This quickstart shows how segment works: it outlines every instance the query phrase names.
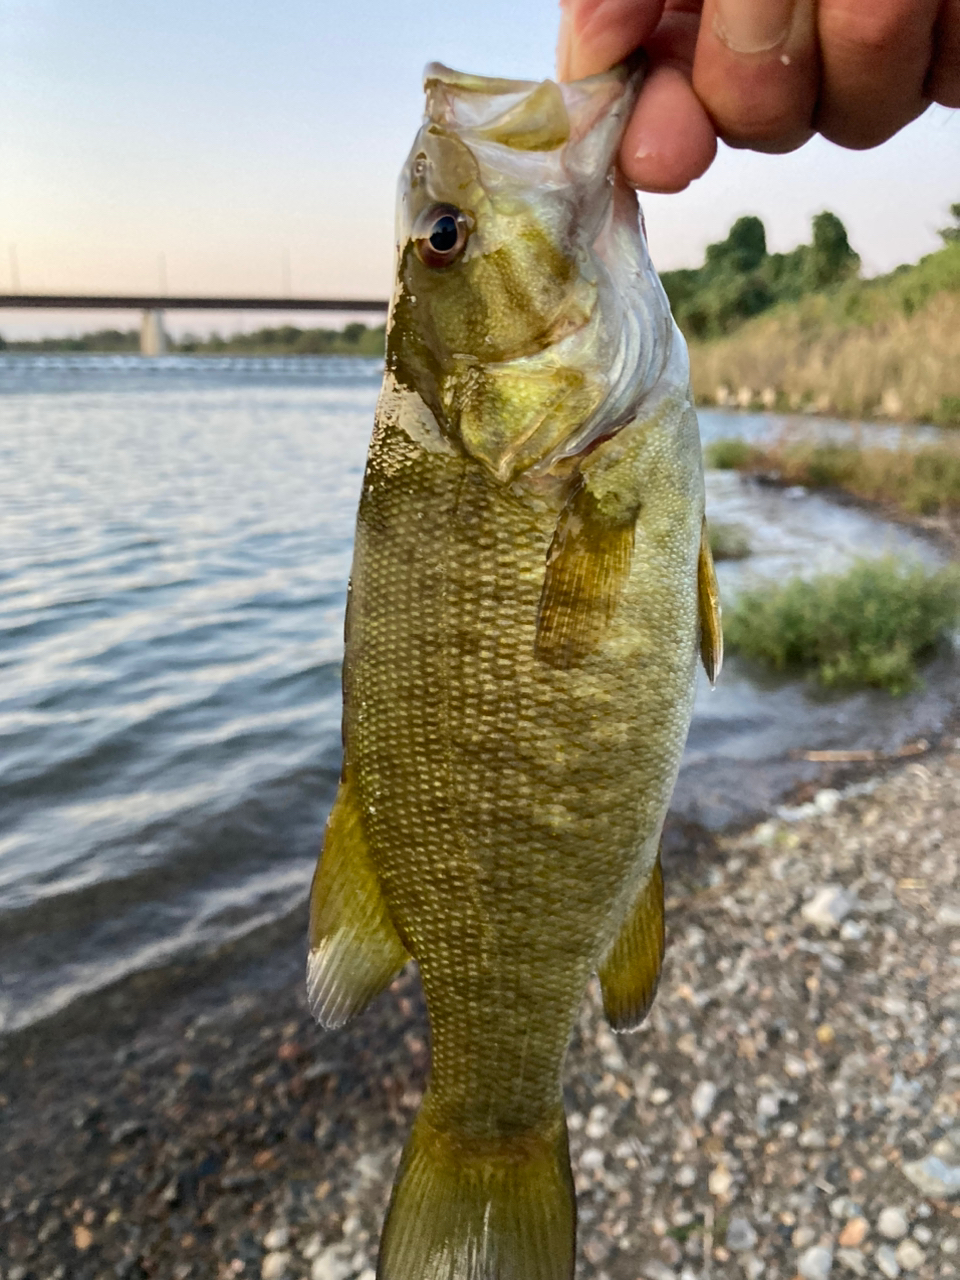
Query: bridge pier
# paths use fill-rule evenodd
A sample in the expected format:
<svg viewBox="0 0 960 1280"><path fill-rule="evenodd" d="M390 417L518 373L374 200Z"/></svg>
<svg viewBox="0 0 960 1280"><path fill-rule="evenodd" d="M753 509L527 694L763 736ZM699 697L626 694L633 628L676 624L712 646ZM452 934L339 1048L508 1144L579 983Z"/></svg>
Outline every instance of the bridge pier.
<svg viewBox="0 0 960 1280"><path fill-rule="evenodd" d="M168 349L167 337L163 325L163 310L151 308L143 312L140 333L140 353L145 356L159 356L165 354Z"/></svg>

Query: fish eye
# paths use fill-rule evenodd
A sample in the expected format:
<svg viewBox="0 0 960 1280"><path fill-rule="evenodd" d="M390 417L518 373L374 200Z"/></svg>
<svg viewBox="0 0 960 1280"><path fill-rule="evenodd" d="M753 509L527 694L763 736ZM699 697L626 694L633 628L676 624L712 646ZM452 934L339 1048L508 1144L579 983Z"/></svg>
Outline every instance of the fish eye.
<svg viewBox="0 0 960 1280"><path fill-rule="evenodd" d="M463 253L471 228L470 218L456 207L448 204L437 204L424 211L417 219L413 229L414 246L418 256L425 265L432 268L447 267Z"/></svg>

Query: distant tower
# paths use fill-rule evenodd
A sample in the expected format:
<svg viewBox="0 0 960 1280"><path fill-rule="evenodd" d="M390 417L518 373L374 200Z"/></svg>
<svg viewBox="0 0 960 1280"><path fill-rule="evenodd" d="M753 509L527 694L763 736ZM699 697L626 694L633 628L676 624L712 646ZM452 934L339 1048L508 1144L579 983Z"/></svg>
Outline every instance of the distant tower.
<svg viewBox="0 0 960 1280"><path fill-rule="evenodd" d="M140 339L140 351L143 356L159 356L165 354L168 348L167 336L163 326L163 311L159 309L151 309L143 312L141 324Z"/></svg>

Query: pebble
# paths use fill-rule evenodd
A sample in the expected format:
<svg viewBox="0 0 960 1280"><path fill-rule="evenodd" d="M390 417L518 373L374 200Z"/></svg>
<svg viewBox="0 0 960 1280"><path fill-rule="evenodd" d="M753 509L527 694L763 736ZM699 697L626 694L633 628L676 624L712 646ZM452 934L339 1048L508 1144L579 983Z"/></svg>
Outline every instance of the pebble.
<svg viewBox="0 0 960 1280"><path fill-rule="evenodd" d="M859 1277L864 1277L868 1275L866 1258L857 1248L839 1248L835 1257L842 1265Z"/></svg>
<svg viewBox="0 0 960 1280"><path fill-rule="evenodd" d="M697 1172L695 1167L688 1164L681 1166L676 1175L674 1180L676 1184L682 1187L688 1188L693 1186L697 1179Z"/></svg>
<svg viewBox="0 0 960 1280"><path fill-rule="evenodd" d="M910 1227L905 1214L901 1208L888 1206L882 1210L877 1221L877 1229L881 1235L890 1240L898 1240L905 1236Z"/></svg>
<svg viewBox="0 0 960 1280"><path fill-rule="evenodd" d="M939 1156L930 1154L920 1160L904 1163L902 1169L905 1176L925 1195L940 1199L955 1198L960 1196L960 1166L948 1164Z"/></svg>
<svg viewBox="0 0 960 1280"><path fill-rule="evenodd" d="M900 1268L893 1250L889 1245L882 1245L877 1248L874 1257L876 1264L883 1276L887 1277L887 1280L893 1280L900 1275Z"/></svg>
<svg viewBox="0 0 960 1280"><path fill-rule="evenodd" d="M808 1249L802 1254L798 1261L798 1274L806 1280L826 1280L830 1275L833 1264L833 1250L827 1247L819 1245Z"/></svg>
<svg viewBox="0 0 960 1280"><path fill-rule="evenodd" d="M707 1080L702 1080L696 1086L691 1097L691 1105L694 1117L700 1121L704 1120L712 1111L718 1092L717 1086L714 1082Z"/></svg>
<svg viewBox="0 0 960 1280"><path fill-rule="evenodd" d="M289 1244L290 1238L290 1231L288 1227L284 1225L280 1225L267 1232L263 1239L264 1249L269 1252L283 1250Z"/></svg>
<svg viewBox="0 0 960 1280"><path fill-rule="evenodd" d="M840 924L853 908L855 901L841 885L825 885L817 890L813 897L801 907L801 916L808 923L812 924L823 933L830 932Z"/></svg>
<svg viewBox="0 0 960 1280"><path fill-rule="evenodd" d="M291 1254L287 1251L271 1251L264 1256L261 1269L262 1280L281 1280L288 1275L291 1258Z"/></svg>
<svg viewBox="0 0 960 1280"><path fill-rule="evenodd" d="M311 1268L311 1280L345 1280L354 1273L351 1254L340 1243L328 1247L314 1258Z"/></svg>
<svg viewBox="0 0 960 1280"><path fill-rule="evenodd" d="M728 1194L732 1185L732 1177L729 1169L725 1164L719 1163L711 1172L708 1179L708 1188L711 1194L718 1197L723 1197Z"/></svg>
<svg viewBox="0 0 960 1280"><path fill-rule="evenodd" d="M925 1253L914 1240L908 1238L902 1241L896 1251L896 1260L905 1271L913 1271L922 1266L925 1260Z"/></svg>
<svg viewBox="0 0 960 1280"><path fill-rule="evenodd" d="M868 1221L862 1217L854 1217L849 1220L844 1227L839 1237L838 1242L842 1247L855 1248L861 1244L868 1232Z"/></svg>
<svg viewBox="0 0 960 1280"><path fill-rule="evenodd" d="M725 1242L727 1247L736 1252L748 1252L753 1250L757 1243L758 1238L757 1233L750 1221L743 1217L734 1216L730 1220L727 1230Z"/></svg>

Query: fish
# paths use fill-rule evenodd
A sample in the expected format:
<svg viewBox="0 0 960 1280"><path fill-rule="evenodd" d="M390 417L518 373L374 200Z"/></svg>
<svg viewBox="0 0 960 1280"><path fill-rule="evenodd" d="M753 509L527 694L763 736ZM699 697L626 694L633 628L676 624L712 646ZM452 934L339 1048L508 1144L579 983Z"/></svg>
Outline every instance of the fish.
<svg viewBox="0 0 960 1280"><path fill-rule="evenodd" d="M563 1063L575 1019L592 975L598 974L605 1016L618 1032L639 1026L654 997L665 947L660 836L691 718L698 657L713 681L723 660L719 599L705 526L701 451L686 350L649 255L635 194L617 172L616 153L643 73L632 65L569 84L480 77L432 63L425 72L426 114L400 178L396 280L387 325L385 371L360 499L345 625L343 769L311 891L307 980L311 1009L324 1028L342 1027L413 959L419 968L431 1026L431 1077L402 1157L380 1241L379 1280L566 1280L574 1269L576 1211L562 1094Z"/></svg>

